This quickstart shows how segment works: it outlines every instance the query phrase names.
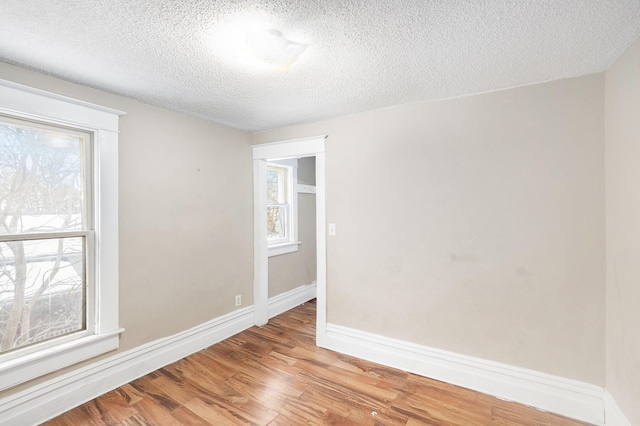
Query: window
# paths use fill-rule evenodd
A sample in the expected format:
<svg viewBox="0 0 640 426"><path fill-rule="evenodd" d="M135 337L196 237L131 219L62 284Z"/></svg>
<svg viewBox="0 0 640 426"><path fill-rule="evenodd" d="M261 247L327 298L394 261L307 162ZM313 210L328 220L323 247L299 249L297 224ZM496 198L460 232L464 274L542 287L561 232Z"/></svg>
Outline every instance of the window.
<svg viewBox="0 0 640 426"><path fill-rule="evenodd" d="M118 322L117 149L117 123L120 112L0 80L0 374L3 378L0 390L117 348L120 330Z"/></svg>
<svg viewBox="0 0 640 426"><path fill-rule="evenodd" d="M87 133L8 117L0 116L0 354L87 330L87 317L92 309L91 304L87 304L87 289L93 286L88 284L86 271L93 269L93 256L88 253L93 239L93 224L88 180L92 174L92 165L90 161L91 134Z"/></svg>
<svg viewBox="0 0 640 426"><path fill-rule="evenodd" d="M295 190L297 170L297 160L282 160L280 161L267 163L267 238L269 249L269 256L273 256L298 251L297 230L297 194Z"/></svg>
<svg viewBox="0 0 640 426"><path fill-rule="evenodd" d="M270 244L288 243L291 233L290 227L291 205L291 195L289 189L291 185L291 167L272 164L267 166L267 218L268 240Z"/></svg>

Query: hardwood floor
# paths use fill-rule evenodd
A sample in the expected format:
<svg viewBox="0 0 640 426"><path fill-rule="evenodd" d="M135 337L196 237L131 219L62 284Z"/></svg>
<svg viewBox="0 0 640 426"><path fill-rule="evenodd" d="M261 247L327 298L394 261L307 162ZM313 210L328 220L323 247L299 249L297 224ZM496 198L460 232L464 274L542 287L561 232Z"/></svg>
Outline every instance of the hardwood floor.
<svg viewBox="0 0 640 426"><path fill-rule="evenodd" d="M273 319L263 328L253 327L231 338L145 376L97 398L46 423L50 426L109 425L355 425L585 425L580 422L472 391L319 348L315 346L315 302L309 302Z"/></svg>

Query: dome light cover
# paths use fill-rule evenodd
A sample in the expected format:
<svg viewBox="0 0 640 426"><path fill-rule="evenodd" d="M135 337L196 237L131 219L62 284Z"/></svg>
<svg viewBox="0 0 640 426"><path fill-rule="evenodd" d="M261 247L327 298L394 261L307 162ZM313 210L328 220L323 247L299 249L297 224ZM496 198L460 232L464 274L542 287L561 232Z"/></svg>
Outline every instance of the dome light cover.
<svg viewBox="0 0 640 426"><path fill-rule="evenodd" d="M274 30L263 30L259 31L248 31L246 38L246 51L240 58L241 61L253 66L285 72L295 63L299 56L307 47L307 45L294 42L285 38L280 31Z"/></svg>

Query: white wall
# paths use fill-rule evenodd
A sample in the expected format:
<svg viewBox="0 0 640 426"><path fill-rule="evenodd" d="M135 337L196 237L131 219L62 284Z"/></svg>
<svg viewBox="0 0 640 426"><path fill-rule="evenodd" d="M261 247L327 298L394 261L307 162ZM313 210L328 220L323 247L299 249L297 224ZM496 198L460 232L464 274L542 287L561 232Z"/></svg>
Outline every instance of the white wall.
<svg viewBox="0 0 640 426"><path fill-rule="evenodd" d="M607 284L606 347L606 387L632 424L640 424L640 42L636 41L627 51L606 73L606 220Z"/></svg>
<svg viewBox="0 0 640 426"><path fill-rule="evenodd" d="M337 236L328 238L327 321L335 324L445 350L514 365L603 386L605 381L604 362L605 271L604 260L604 75L594 75L462 98L387 109L255 134L254 144L328 133L326 153L327 193L327 221L337 223Z"/></svg>

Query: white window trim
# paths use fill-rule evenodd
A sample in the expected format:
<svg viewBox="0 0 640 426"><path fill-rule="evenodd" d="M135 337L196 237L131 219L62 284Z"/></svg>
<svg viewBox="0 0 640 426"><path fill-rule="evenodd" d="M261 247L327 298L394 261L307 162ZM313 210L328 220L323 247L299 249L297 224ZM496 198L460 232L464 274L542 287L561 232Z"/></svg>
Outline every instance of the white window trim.
<svg viewBox="0 0 640 426"><path fill-rule="evenodd" d="M0 356L0 391L32 379L118 348L120 332L125 331L119 327L118 310L118 119L124 112L88 103L4 80L0 80L0 112L20 118L36 120L86 130L93 133L93 149L94 175L93 184L95 244L95 277L93 327L89 326L90 334L79 333L80 338L19 357L13 357L7 360Z"/></svg>
<svg viewBox="0 0 640 426"><path fill-rule="evenodd" d="M291 167L291 181L288 189L291 208L289 228L290 238L285 242L280 242L268 244L268 257L270 257L297 252L301 243L298 239L298 202L297 179L298 159L286 159L284 160L278 160L268 161L267 164L280 165Z"/></svg>
<svg viewBox="0 0 640 426"><path fill-rule="evenodd" d="M298 251L299 245L301 245L301 241L297 241L291 242L269 245L268 252L268 256L271 257L291 253Z"/></svg>

